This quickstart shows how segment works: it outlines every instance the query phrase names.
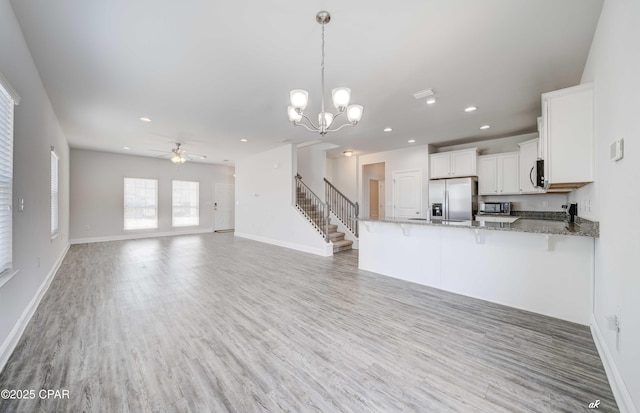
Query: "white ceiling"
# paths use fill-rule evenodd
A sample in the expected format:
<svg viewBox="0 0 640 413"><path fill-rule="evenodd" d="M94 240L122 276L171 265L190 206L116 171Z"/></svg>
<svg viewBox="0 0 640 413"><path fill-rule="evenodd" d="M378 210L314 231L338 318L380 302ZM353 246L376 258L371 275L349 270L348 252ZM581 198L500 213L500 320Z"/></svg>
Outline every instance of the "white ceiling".
<svg viewBox="0 0 640 413"><path fill-rule="evenodd" d="M352 102L364 105L365 111L360 125L327 135L324 140L339 146L331 151L334 156L349 148L361 154L411 146L406 140L415 139L414 145L468 142L535 131L541 93L579 84L603 0L399 0L394 2L363 0L274 0L217 1L209 0L12 0L11 2L62 127L72 147L153 156L159 155L151 150L170 150L178 140L188 152L208 155L207 163L233 164L237 159L281 145L283 141L304 142L319 139L319 135L289 124L286 112L290 88L304 88L310 91L309 115L319 112L320 90L320 25L315 22L316 11L329 10L333 20L326 27L326 84L328 101L332 87L345 86L352 88ZM436 88L438 103L432 107L414 99L410 93L428 88ZM474 114L462 111L468 105L479 106ZM483 123L492 125L488 131L478 130ZM152 118L151 124L139 121L143 116ZM390 134L382 131L387 125L394 129Z"/></svg>

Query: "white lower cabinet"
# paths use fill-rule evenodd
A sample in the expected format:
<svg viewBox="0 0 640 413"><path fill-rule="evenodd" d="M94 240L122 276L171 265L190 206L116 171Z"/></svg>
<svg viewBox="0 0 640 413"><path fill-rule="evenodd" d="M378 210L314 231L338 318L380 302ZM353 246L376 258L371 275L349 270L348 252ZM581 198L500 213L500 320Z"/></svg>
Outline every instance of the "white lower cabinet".
<svg viewBox="0 0 640 413"><path fill-rule="evenodd" d="M501 195L516 194L520 193L519 176L520 176L519 165L519 152L506 153L491 155L478 156L478 191L479 195Z"/></svg>

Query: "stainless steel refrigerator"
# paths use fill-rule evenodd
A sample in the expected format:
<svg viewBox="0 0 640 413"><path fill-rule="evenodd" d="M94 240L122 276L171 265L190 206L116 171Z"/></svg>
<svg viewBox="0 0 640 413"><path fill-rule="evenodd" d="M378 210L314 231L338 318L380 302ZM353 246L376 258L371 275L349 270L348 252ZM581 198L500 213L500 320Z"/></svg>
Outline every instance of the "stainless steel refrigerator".
<svg viewBox="0 0 640 413"><path fill-rule="evenodd" d="M473 216L477 210L477 178L453 178L451 179L429 180L429 194L430 216L432 220L473 220Z"/></svg>

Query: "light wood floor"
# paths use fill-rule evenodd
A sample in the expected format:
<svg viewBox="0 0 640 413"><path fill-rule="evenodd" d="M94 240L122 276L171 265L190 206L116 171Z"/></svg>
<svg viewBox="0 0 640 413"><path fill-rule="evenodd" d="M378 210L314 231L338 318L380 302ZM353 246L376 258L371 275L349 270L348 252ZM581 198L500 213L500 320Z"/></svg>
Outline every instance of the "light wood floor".
<svg viewBox="0 0 640 413"><path fill-rule="evenodd" d="M588 404L600 399L600 411L618 411L588 328L586 327L357 270L357 251L325 258L237 238L228 233L74 245L0 377L0 389L69 389L70 400L0 401L1 412L147 412L265 412L588 412Z"/></svg>

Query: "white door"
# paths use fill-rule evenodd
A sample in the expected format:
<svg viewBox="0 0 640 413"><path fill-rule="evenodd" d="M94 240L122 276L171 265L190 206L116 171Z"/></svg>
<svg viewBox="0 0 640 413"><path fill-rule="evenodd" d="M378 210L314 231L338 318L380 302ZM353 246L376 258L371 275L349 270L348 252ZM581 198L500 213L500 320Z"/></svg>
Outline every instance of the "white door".
<svg viewBox="0 0 640 413"><path fill-rule="evenodd" d="M393 172L393 194L394 216L399 217L422 217L422 173L419 169L413 171Z"/></svg>
<svg viewBox="0 0 640 413"><path fill-rule="evenodd" d="M230 183L214 183L214 231L226 230L234 229L234 184Z"/></svg>

